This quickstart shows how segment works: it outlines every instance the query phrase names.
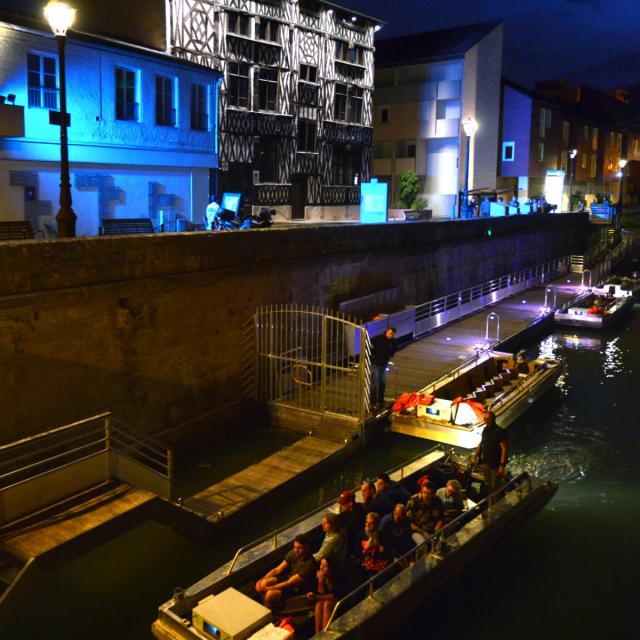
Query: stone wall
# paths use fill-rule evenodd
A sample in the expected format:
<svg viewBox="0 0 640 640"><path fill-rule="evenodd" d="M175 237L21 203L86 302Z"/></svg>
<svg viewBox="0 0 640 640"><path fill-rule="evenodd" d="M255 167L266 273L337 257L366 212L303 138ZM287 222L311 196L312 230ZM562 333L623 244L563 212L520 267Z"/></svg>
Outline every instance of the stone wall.
<svg viewBox="0 0 640 640"><path fill-rule="evenodd" d="M0 358L3 384L0 388L0 441L8 441L110 409L127 423L154 434L209 414L203 424L220 429L238 422L242 403L242 351L252 315L257 306L274 303L304 303L335 308L343 300L398 286L406 303L418 303L517 269L583 250L589 224L582 214L406 224L321 226L224 233L172 234L0 243Z"/></svg>

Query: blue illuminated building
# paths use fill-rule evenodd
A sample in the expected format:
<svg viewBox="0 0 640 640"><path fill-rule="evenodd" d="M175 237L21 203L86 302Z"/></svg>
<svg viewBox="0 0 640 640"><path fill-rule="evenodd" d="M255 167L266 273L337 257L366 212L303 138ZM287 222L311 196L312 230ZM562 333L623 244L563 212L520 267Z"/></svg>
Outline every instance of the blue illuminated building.
<svg viewBox="0 0 640 640"><path fill-rule="evenodd" d="M78 216L77 235L97 235L101 218L150 217L155 227L162 225L167 232L202 222L218 160L217 137L217 97L221 75L217 71L143 47L71 31L68 35L66 58L68 110L70 114L69 145L73 207ZM0 15L0 96L0 157L0 220L27 220L46 237L55 234L59 187L59 126L50 123L50 114L59 108L59 72L55 40L41 21Z"/></svg>

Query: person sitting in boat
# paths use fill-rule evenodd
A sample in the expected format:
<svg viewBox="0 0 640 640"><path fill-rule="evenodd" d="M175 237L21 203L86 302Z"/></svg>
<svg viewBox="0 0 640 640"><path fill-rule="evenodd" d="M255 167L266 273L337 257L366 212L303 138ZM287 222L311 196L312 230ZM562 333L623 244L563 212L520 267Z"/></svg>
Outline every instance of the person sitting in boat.
<svg viewBox="0 0 640 640"><path fill-rule="evenodd" d="M366 513L373 511L383 516L389 513L393 510L393 502L390 501L388 497L383 494L377 494L374 482L370 480L366 480L361 485L361 492L363 500L363 505Z"/></svg>
<svg viewBox="0 0 640 640"><path fill-rule="evenodd" d="M321 559L316 575L316 585L315 590L307 593L307 599L315 603L314 615L315 621L315 632L319 633L326 628L338 598L342 596L344 581L344 577L341 571L339 564L335 558L330 557Z"/></svg>
<svg viewBox="0 0 640 640"><path fill-rule="evenodd" d="M526 358L526 353L523 349L517 353L514 369L520 374L528 375L530 372L530 367L528 362Z"/></svg>
<svg viewBox="0 0 640 640"><path fill-rule="evenodd" d="M392 555L380 539L379 528L381 518L379 514L375 512L371 512L367 514L365 521L365 528L360 540L359 557L361 564L366 579L388 566L392 560Z"/></svg>
<svg viewBox="0 0 640 640"><path fill-rule="evenodd" d="M316 562L320 562L324 558L335 557L342 567L345 563L347 552L346 537L341 527L338 515L332 512L327 512L322 520L322 528L325 533L325 536L319 550L312 555Z"/></svg>
<svg viewBox="0 0 640 640"><path fill-rule="evenodd" d="M305 535L301 534L295 537L292 550L288 552L283 561L257 581L255 588L256 592L262 597L265 606L272 610L282 604L287 597L306 594L314 588L314 575L316 564L310 552L308 540Z"/></svg>
<svg viewBox="0 0 640 640"><path fill-rule="evenodd" d="M600 299L595 299L593 304L592 306L588 308L588 314L591 315L603 315L604 310L603 307L602 303Z"/></svg>
<svg viewBox="0 0 640 640"><path fill-rule="evenodd" d="M415 545L411 533L411 527L406 514L406 506L402 503L396 504L392 513L388 514L381 519L379 529L380 540L389 551L394 558L400 558L410 551Z"/></svg>
<svg viewBox="0 0 640 640"><path fill-rule="evenodd" d="M459 481L455 479L447 481L446 486L437 490L436 495L441 501L443 509L443 514L441 519L436 526L436 531L446 524L450 522L460 515L464 509L464 499L463 488Z"/></svg>
<svg viewBox="0 0 640 640"><path fill-rule="evenodd" d="M436 484L427 479L420 486L419 493L411 497L407 505L407 515L412 532L412 538L416 544L420 544L430 535L434 532L443 514L443 506L441 501L436 494Z"/></svg>
<svg viewBox="0 0 640 640"><path fill-rule="evenodd" d="M363 505L356 501L356 497L353 491L349 490L344 490L338 498L339 512L338 516L340 525L346 536L347 549L348 553L353 553L358 539L364 527L365 517L365 509Z"/></svg>
<svg viewBox="0 0 640 640"><path fill-rule="evenodd" d="M482 432L481 440L471 458L472 464L480 466L484 476L484 480L489 494L494 493L498 488L500 481L505 476L507 456L507 435L506 430L499 427L495 420L495 412L487 410L483 416L485 426Z"/></svg>
<svg viewBox="0 0 640 640"><path fill-rule="evenodd" d="M377 495L381 495L386 497L390 501L392 505L396 505L398 503L406 504L411 495L401 484L395 481L392 482L388 474L386 473L381 473L377 478L375 484Z"/></svg>

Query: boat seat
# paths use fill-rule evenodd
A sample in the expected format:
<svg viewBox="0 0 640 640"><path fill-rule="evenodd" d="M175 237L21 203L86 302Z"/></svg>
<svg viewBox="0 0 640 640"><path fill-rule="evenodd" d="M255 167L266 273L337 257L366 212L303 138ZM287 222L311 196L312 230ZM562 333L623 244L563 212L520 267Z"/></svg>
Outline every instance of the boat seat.
<svg viewBox="0 0 640 640"><path fill-rule="evenodd" d="M292 596L286 599L283 608L277 611L278 616L299 614L308 612L315 607L315 602L309 601L305 595L296 596Z"/></svg>
<svg viewBox="0 0 640 640"><path fill-rule="evenodd" d="M512 380L514 380L518 378L518 372L514 369L507 369L506 368L505 373L509 373L508 374Z"/></svg>
<svg viewBox="0 0 640 640"><path fill-rule="evenodd" d="M473 392L473 399L482 401L486 399L488 397L488 393L483 389L480 389Z"/></svg>
<svg viewBox="0 0 640 640"><path fill-rule="evenodd" d="M499 390L504 386L504 381L498 376L494 376L492 379L493 384L494 384L496 389Z"/></svg>

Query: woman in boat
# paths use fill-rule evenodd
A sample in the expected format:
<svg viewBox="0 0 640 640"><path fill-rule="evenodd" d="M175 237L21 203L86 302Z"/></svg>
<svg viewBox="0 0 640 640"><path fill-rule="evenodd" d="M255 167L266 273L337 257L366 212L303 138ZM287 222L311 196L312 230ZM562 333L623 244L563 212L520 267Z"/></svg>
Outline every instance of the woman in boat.
<svg viewBox="0 0 640 640"><path fill-rule="evenodd" d="M321 559L316 575L317 579L316 590L308 593L307 599L316 603L314 612L315 622L315 632L320 633L327 625L341 591L342 574L337 560L333 557Z"/></svg>
<svg viewBox="0 0 640 640"><path fill-rule="evenodd" d="M313 556L315 562L320 562L323 558L336 557L342 567L346 559L347 550L346 539L345 535L340 525L340 521L338 515L332 512L325 514L322 521L322 528L325 534L321 547Z"/></svg>

